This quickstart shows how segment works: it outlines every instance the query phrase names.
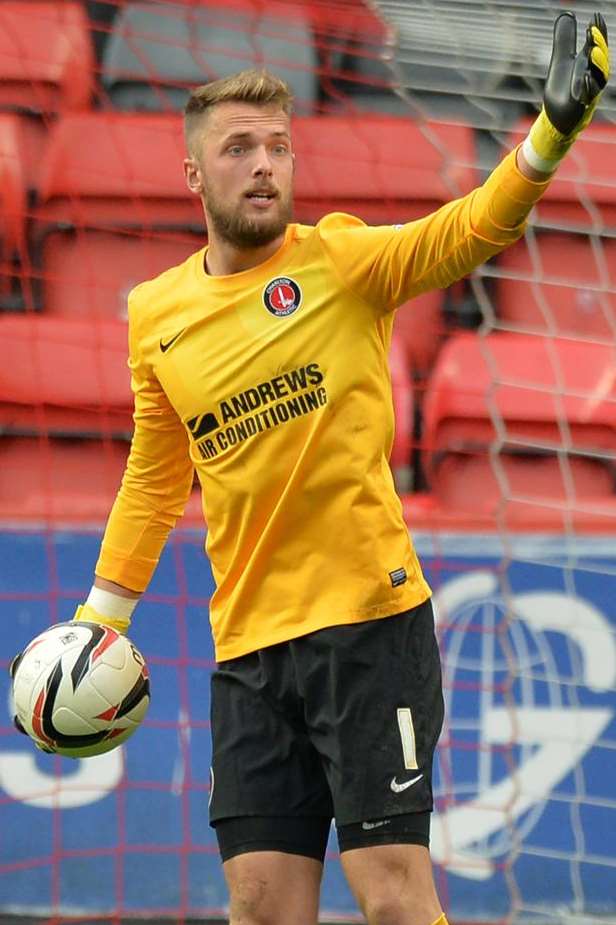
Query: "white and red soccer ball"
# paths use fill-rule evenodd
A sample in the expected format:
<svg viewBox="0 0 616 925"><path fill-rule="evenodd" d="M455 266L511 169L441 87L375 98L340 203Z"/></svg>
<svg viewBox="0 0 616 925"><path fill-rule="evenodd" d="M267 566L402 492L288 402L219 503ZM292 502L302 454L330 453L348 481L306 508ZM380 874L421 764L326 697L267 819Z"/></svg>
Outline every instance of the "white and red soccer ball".
<svg viewBox="0 0 616 925"><path fill-rule="evenodd" d="M17 728L26 733L44 750L75 758L95 756L111 750L126 741L143 720L150 701L149 675L143 657L131 641L111 628L90 622L68 622L54 625L32 640L11 666L13 701Z"/></svg>

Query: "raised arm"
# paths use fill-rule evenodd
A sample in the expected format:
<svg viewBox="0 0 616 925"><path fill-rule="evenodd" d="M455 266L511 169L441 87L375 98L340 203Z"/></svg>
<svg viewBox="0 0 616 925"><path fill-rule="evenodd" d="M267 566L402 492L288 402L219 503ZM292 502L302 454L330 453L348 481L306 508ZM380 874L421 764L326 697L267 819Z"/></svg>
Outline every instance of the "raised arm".
<svg viewBox="0 0 616 925"><path fill-rule="evenodd" d="M322 222L321 236L324 247L343 275L348 288L367 300L379 311L389 311L424 291L448 286L518 239L524 232L529 213L546 188L559 162L591 119L609 75L609 60L606 25L600 14L595 14L588 26L584 47L576 54L576 21L572 13L564 13L555 22L552 56L545 88L543 107L523 144L506 156L479 188L419 220L397 227L368 228L360 221L339 228L335 220Z"/></svg>
<svg viewBox="0 0 616 925"><path fill-rule="evenodd" d="M530 209L541 196L558 165L576 139L590 122L610 75L607 26L601 14L595 13L587 25L584 46L577 53L577 22L573 13L565 12L557 17L554 27L552 53L544 90L542 109L524 142L499 165L483 186L472 194L467 204L461 204L458 220L458 246L448 241L445 227L445 252L442 261L429 259L418 274L422 286L416 292L429 288L446 286L463 276L494 253L516 240L523 232ZM452 224L456 231L455 218Z"/></svg>

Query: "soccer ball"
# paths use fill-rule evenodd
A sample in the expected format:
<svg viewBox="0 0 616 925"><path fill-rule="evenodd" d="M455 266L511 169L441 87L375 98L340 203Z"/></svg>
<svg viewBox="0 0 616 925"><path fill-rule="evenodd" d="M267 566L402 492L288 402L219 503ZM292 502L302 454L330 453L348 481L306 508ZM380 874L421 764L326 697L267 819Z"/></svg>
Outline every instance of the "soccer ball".
<svg viewBox="0 0 616 925"><path fill-rule="evenodd" d="M42 750L74 758L90 757L110 751L127 740L140 724L148 708L150 697L148 672L143 657L131 641L110 627L83 621L56 624L32 640L11 666L12 688L16 727L31 737Z"/></svg>

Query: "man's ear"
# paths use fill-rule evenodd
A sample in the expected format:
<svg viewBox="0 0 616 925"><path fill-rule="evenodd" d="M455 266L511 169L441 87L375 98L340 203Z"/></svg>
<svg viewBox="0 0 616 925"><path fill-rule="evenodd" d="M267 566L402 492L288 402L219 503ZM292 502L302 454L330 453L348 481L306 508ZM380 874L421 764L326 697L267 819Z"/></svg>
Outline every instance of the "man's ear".
<svg viewBox="0 0 616 925"><path fill-rule="evenodd" d="M201 169L196 159L190 157L183 160L184 173L187 185L190 191L196 195L200 195L203 191L204 186Z"/></svg>

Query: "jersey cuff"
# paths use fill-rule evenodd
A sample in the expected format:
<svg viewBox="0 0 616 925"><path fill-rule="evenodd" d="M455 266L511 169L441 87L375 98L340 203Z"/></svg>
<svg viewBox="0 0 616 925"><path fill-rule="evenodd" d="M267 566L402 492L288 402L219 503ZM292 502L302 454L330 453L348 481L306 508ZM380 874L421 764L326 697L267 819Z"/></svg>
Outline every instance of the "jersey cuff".
<svg viewBox="0 0 616 925"><path fill-rule="evenodd" d="M478 190L472 211L474 229L479 236L504 245L512 243L520 237L523 232L530 210L543 194L551 178L538 182L525 177L519 169L516 162L518 147L505 157Z"/></svg>
<svg viewBox="0 0 616 925"><path fill-rule="evenodd" d="M128 556L119 550L114 550L105 545L101 550L101 553L95 567L95 574L100 577L139 593L144 592L158 563L158 559L149 559L132 555Z"/></svg>

